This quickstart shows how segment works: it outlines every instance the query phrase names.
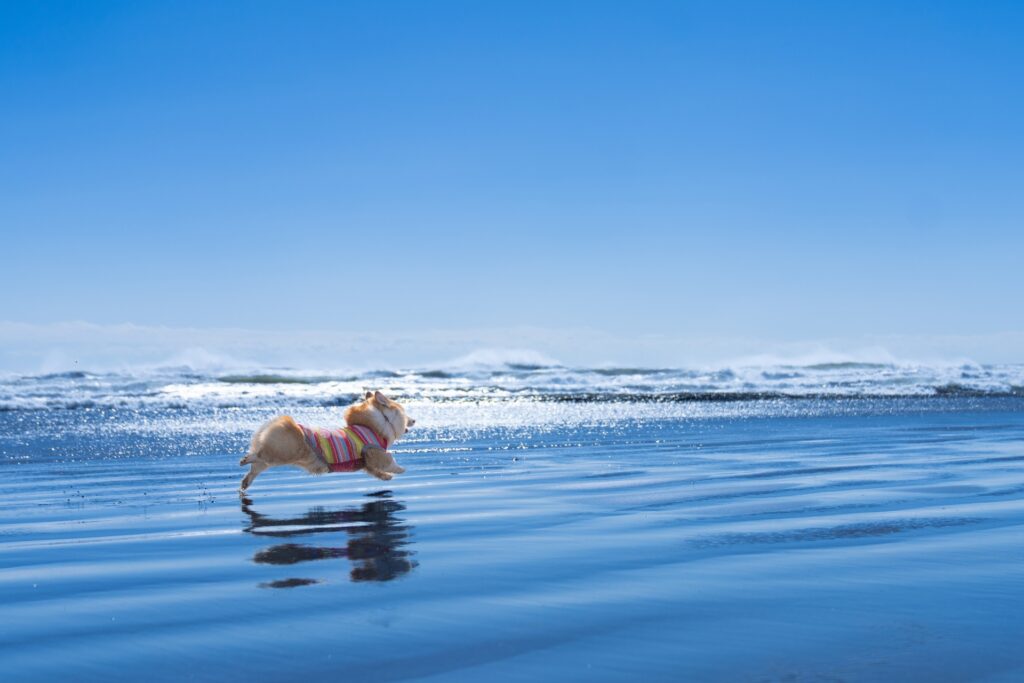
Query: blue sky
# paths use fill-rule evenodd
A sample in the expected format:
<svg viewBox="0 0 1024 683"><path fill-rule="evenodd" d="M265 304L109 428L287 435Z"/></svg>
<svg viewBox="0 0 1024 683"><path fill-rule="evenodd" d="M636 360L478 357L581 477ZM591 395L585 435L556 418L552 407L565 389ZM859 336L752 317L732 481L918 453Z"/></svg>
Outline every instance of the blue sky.
<svg viewBox="0 0 1024 683"><path fill-rule="evenodd" d="M657 336L668 350L649 360L686 365L688 344L741 339L744 351L815 340L885 346L885 339L943 339L941 354L1022 361L1024 213L1020 163L1024 150L1024 5L1012 2L795 3L653 2L67 3L5 3L0 10L0 222L6 242L0 275L0 320L15 324L18 343L68 321L179 330L319 331L408 339L461 334L467 349L477 343L546 349L542 330L564 341L559 354L642 364L648 347L630 338Z"/></svg>

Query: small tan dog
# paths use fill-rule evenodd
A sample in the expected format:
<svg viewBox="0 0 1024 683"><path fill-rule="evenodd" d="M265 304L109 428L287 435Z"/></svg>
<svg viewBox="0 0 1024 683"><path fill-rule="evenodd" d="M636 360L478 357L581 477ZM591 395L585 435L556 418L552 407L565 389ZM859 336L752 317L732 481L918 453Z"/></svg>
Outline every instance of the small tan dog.
<svg viewBox="0 0 1024 683"><path fill-rule="evenodd" d="M353 471L365 469L367 473L382 480L389 480L405 471L387 451L388 446L405 434L415 421L407 417L402 406L379 392L367 392L363 401L346 409L344 415L348 427L332 429L313 428L297 423L289 416L280 416L266 423L254 434L248 454L239 463L252 466L241 482L240 491L244 492L259 474L272 466L293 465L317 475L335 471Z"/></svg>

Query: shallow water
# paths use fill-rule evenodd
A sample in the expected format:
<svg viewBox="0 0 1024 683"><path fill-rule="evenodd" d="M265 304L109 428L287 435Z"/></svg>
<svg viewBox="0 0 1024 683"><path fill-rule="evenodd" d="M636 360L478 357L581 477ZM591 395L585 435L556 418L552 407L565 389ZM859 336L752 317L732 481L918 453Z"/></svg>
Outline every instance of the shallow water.
<svg viewBox="0 0 1024 683"><path fill-rule="evenodd" d="M284 468L266 472L242 500L235 491L249 431L280 406L250 405L196 409L103 408L0 412L0 663L4 681L71 680L391 680L1024 681L1024 398L965 398L688 402L411 400L409 409L421 426L393 449L408 473L385 485L357 473L313 478ZM330 419L337 409L306 405L305 415Z"/></svg>

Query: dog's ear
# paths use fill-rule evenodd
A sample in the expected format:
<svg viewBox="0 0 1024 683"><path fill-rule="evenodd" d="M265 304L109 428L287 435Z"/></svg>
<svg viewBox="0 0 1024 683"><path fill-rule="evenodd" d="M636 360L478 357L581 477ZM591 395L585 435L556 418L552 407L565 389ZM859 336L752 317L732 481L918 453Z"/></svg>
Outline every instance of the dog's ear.
<svg viewBox="0 0 1024 683"><path fill-rule="evenodd" d="M364 398L367 400L369 400L374 395L373 392L369 391L366 391L365 394Z"/></svg>
<svg viewBox="0 0 1024 683"><path fill-rule="evenodd" d="M373 395L374 399L378 402L386 406L390 404L390 400L386 397L379 391L375 391Z"/></svg>

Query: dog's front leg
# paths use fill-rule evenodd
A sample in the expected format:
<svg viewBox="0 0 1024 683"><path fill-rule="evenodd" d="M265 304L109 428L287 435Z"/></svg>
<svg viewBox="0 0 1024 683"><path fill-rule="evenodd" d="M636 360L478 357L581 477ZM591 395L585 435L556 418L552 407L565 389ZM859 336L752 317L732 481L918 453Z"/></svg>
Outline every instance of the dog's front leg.
<svg viewBox="0 0 1024 683"><path fill-rule="evenodd" d="M404 472L404 469L400 468L389 453L385 449L375 446L366 446L363 451L364 462L366 471L372 476L385 481L392 479L395 474Z"/></svg>

